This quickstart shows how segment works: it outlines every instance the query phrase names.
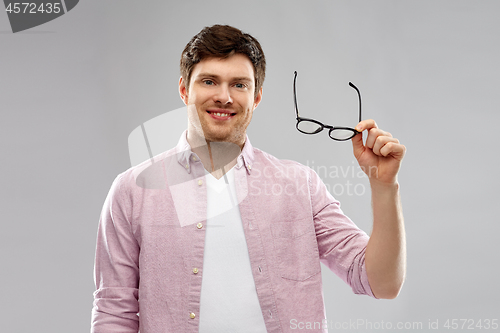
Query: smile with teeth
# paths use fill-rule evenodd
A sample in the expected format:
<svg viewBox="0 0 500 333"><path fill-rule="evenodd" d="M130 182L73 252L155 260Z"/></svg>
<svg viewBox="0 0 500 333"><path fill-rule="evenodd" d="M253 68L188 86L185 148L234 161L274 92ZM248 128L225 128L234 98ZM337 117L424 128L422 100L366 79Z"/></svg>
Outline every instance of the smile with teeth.
<svg viewBox="0 0 500 333"><path fill-rule="evenodd" d="M222 117L228 117L236 114L234 113L217 112L207 111L207 113L217 116Z"/></svg>

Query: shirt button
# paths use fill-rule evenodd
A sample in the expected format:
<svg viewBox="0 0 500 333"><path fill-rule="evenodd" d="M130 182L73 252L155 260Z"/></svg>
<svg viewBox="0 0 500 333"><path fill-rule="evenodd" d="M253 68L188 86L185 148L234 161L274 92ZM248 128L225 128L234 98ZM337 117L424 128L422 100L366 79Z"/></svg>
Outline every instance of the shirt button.
<svg viewBox="0 0 500 333"><path fill-rule="evenodd" d="M251 165L248 165L248 169L251 170Z"/></svg>
<svg viewBox="0 0 500 333"><path fill-rule="evenodd" d="M192 158L193 161L197 161L197 159L194 155Z"/></svg>
<svg viewBox="0 0 500 333"><path fill-rule="evenodd" d="M188 169L189 167L188 163L187 165L186 163L185 168Z"/></svg>
<svg viewBox="0 0 500 333"><path fill-rule="evenodd" d="M197 224L197 228L200 229L204 226L203 225L201 222Z"/></svg>
<svg viewBox="0 0 500 333"><path fill-rule="evenodd" d="M197 268L193 268L193 273L196 274L198 273L198 269Z"/></svg>
<svg viewBox="0 0 500 333"><path fill-rule="evenodd" d="M190 314L190 318L193 319L197 316L195 314L191 312Z"/></svg>
<svg viewBox="0 0 500 333"><path fill-rule="evenodd" d="M198 180L198 184L200 187L203 183L203 182L200 178L200 180Z"/></svg>

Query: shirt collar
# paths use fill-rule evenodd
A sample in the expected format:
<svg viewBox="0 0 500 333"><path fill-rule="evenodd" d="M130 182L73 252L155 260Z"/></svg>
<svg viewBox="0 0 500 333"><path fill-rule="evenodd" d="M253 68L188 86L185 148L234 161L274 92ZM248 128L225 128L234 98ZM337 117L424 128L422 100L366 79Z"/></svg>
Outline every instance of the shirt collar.
<svg viewBox="0 0 500 333"><path fill-rule="evenodd" d="M189 173L191 173L191 163L198 160L198 158L196 154L192 152L191 147L187 140L187 129L182 134L180 138L176 147L176 151L177 159L180 165ZM239 169L243 166L245 167L248 174L250 174L252 169L252 165L254 161L254 152L253 147L250 142L247 134L244 146L240 154L237 159L237 163L235 167Z"/></svg>

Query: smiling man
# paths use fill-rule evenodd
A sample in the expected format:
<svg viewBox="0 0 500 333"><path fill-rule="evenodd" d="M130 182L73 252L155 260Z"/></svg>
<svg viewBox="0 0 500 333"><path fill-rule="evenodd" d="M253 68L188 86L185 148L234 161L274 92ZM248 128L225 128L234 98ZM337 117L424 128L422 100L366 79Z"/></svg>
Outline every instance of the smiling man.
<svg viewBox="0 0 500 333"><path fill-rule="evenodd" d="M262 87L255 91L254 67L248 57L242 54L235 54L227 58L209 58L201 61L194 67L189 80L185 80L181 76L179 84L181 97L185 104L189 106L188 141L196 140L232 142L243 148L246 136L246 129L250 123L254 110L262 99Z"/></svg>
<svg viewBox="0 0 500 333"><path fill-rule="evenodd" d="M399 292L404 280L406 265L405 238L397 174L406 149L398 140L379 128L373 120L363 120L355 127L359 134L352 138L353 152L363 170L378 170L368 174L372 191L373 231L370 238L346 216L314 171L296 162L280 160L252 146L246 132L254 111L262 99L262 86L265 75L265 57L258 40L233 27L217 25L205 28L190 40L182 54L179 93L187 107L188 127L174 148L120 174L114 182L104 205L98 231L95 270L96 287L92 325L93 333L208 332L326 332L320 263L325 264L357 293L379 298L395 298ZM364 144L362 132L368 133Z"/></svg>
<svg viewBox="0 0 500 333"><path fill-rule="evenodd" d="M230 56L222 58L212 57L205 58L194 66L191 73L182 74L179 83L180 96L188 108L188 123L187 140L195 153L204 157L210 151L208 159L201 159L207 169L218 179L222 176L220 168L214 168L213 155L222 156L210 150L220 148L222 155L231 156L231 164L225 164L226 171L234 166L237 155L232 156L227 153L227 145L210 145L211 142L221 142L232 143L242 149L246 139L246 130L251 120L254 110L260 102L262 97L262 87L256 87L254 67L248 56L240 53L236 53ZM233 151L239 153L239 149Z"/></svg>

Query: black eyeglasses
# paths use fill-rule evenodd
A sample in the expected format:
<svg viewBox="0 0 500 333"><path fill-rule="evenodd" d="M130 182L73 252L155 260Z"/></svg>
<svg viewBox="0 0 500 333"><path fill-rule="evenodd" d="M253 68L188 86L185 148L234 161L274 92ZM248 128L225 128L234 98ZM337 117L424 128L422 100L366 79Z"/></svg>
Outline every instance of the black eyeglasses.
<svg viewBox="0 0 500 333"><path fill-rule="evenodd" d="M294 99L297 123L296 126L297 130L305 134L315 134L320 132L325 128L329 129L329 135L331 139L339 141L346 141L356 136L359 132L353 128L347 127L334 126L326 125L316 120L307 118L300 117L299 114L296 93L296 88L297 70L294 73L294 82L293 86L294 94ZM358 95L359 103L359 121L361 121L361 98L360 93L357 87L349 81L350 86L355 89Z"/></svg>

